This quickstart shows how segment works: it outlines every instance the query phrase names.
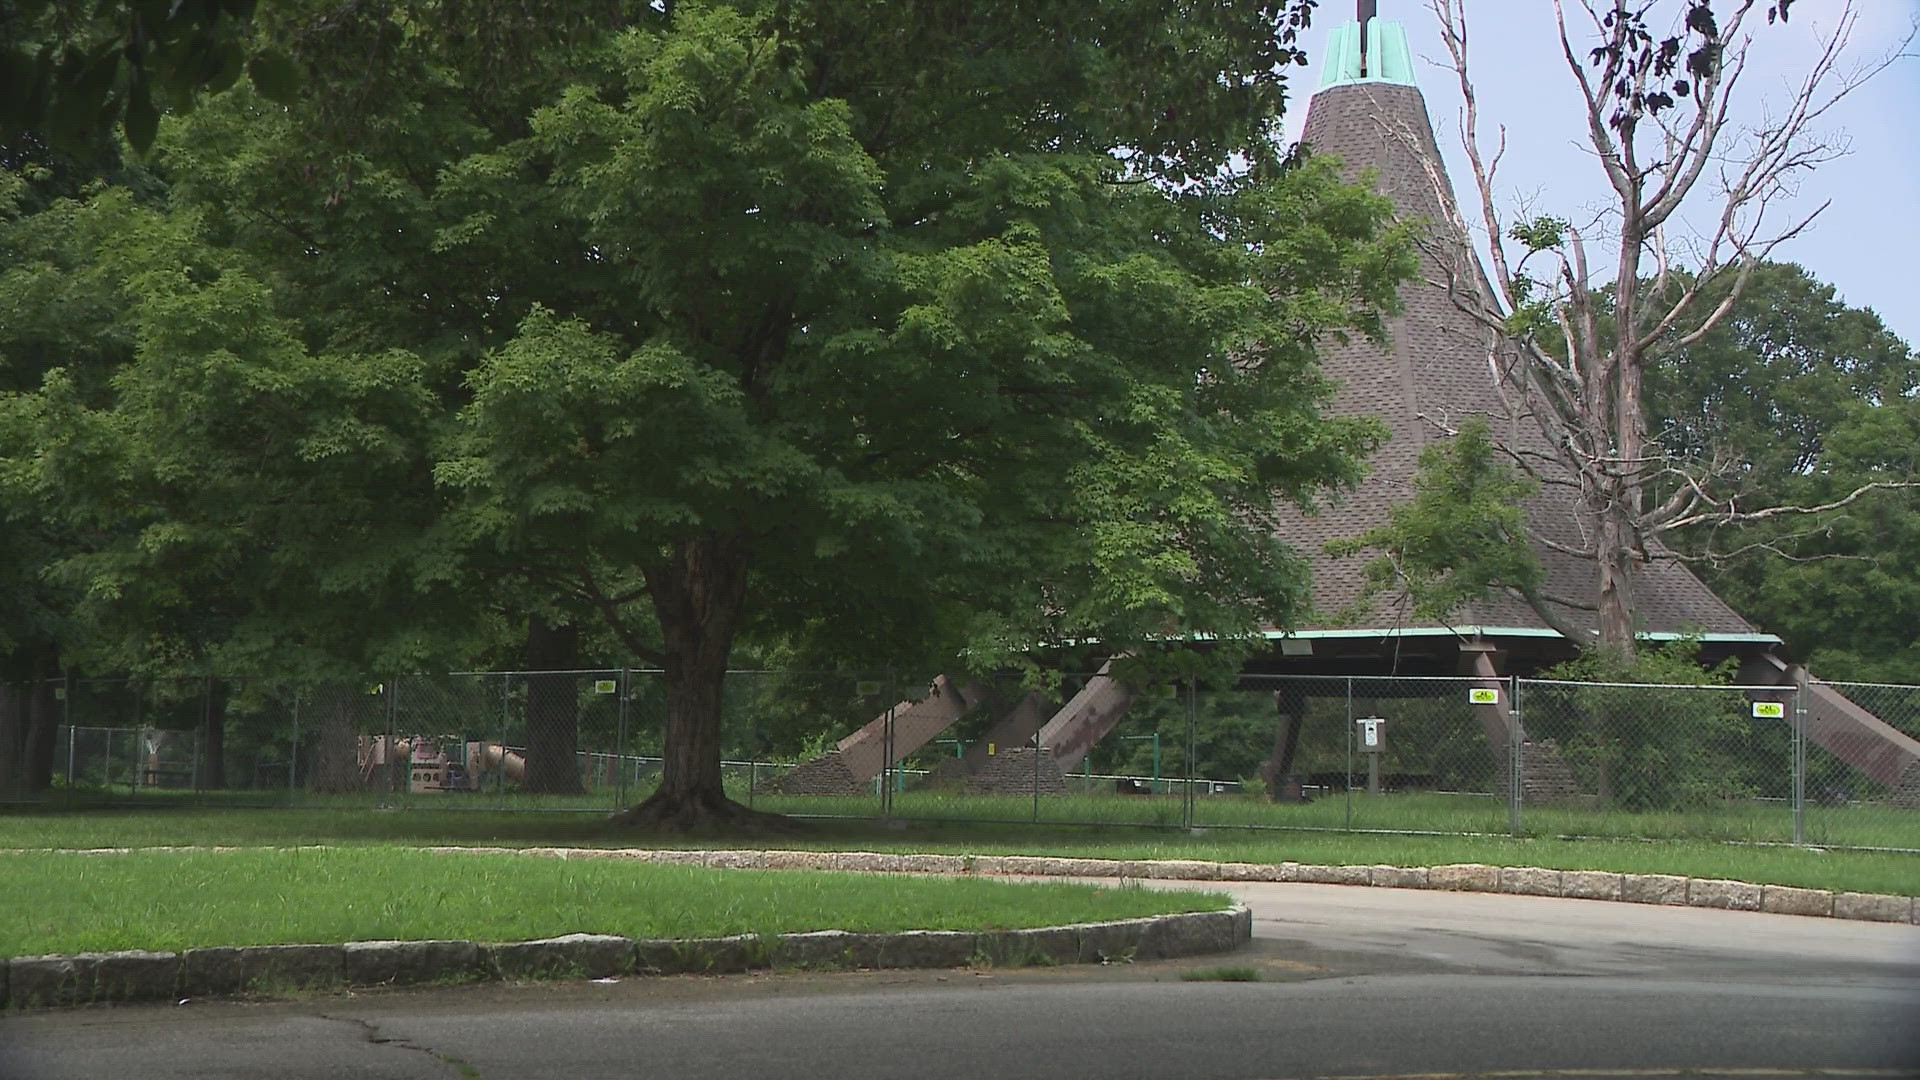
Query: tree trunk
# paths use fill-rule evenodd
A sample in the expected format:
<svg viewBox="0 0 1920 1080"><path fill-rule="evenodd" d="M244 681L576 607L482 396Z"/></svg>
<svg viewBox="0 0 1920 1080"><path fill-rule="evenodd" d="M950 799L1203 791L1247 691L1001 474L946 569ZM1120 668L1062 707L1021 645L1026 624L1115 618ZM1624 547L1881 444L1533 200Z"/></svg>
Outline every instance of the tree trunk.
<svg viewBox="0 0 1920 1080"><path fill-rule="evenodd" d="M25 741L23 756L24 790L30 793L42 792L51 788L58 725L62 722L61 679L59 651L57 646L45 645L34 648L32 655L33 681L28 690Z"/></svg>
<svg viewBox="0 0 1920 1080"><path fill-rule="evenodd" d="M1597 511L1600 519L1596 547L1597 571L1599 575L1599 620L1600 642L1603 647L1617 651L1624 660L1632 661L1636 655L1634 579L1636 566L1631 535L1627 523L1619 512L1604 507Z"/></svg>
<svg viewBox="0 0 1920 1080"><path fill-rule="evenodd" d="M224 790L227 786L224 742L228 693L227 684L222 680L209 678L203 690L203 714L200 734L198 782L201 790Z"/></svg>
<svg viewBox="0 0 1920 1080"><path fill-rule="evenodd" d="M363 789L354 725L348 704L344 699L335 702L332 709L322 709L308 785L312 791L332 794L352 792Z"/></svg>
<svg viewBox="0 0 1920 1080"><path fill-rule="evenodd" d="M1288 787L1287 778L1291 775L1303 723L1304 702L1288 701L1290 695L1285 691L1276 691L1274 695L1281 717L1280 729L1277 735L1275 750L1268 767L1268 794L1271 802L1305 802L1304 794L1296 787Z"/></svg>
<svg viewBox="0 0 1920 1080"><path fill-rule="evenodd" d="M522 790L529 793L576 795L583 792L577 761L578 723L578 676L570 675L528 675L527 710L527 754ZM529 617L526 656L529 671L570 670L578 665L578 629L574 626L554 626L537 614Z"/></svg>
<svg viewBox="0 0 1920 1080"><path fill-rule="evenodd" d="M661 783L652 795L617 818L624 823L664 831L751 831L785 829L787 819L753 811L726 796L720 767L723 732L723 692L734 637L745 602L749 567L745 541L737 537L710 534L681 543L670 559L644 569L665 645L663 666L668 700Z"/></svg>
<svg viewBox="0 0 1920 1080"><path fill-rule="evenodd" d="M24 702L23 688L12 682L0 680L0 799L21 793L23 789L23 754L25 741Z"/></svg>

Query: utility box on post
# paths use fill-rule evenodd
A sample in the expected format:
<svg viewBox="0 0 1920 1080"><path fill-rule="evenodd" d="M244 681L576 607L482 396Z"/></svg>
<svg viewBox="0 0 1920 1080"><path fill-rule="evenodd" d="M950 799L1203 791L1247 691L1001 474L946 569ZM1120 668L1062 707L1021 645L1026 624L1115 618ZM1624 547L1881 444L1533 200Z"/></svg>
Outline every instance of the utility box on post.
<svg viewBox="0 0 1920 1080"><path fill-rule="evenodd" d="M1356 719L1356 737L1357 749L1368 757L1368 794L1375 795L1380 794L1380 756L1384 750L1384 744L1386 720L1378 717Z"/></svg>

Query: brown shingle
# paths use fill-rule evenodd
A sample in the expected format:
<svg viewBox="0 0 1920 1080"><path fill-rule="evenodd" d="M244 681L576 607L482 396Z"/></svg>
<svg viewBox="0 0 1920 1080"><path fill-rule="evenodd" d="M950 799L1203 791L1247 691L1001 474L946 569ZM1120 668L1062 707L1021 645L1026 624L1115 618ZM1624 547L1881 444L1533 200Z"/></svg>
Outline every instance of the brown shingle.
<svg viewBox="0 0 1920 1080"><path fill-rule="evenodd" d="M1387 522L1389 507L1410 500L1420 452L1429 439L1473 416L1485 416L1504 445L1523 452L1552 455L1551 446L1533 422L1509 423L1489 360L1486 332L1447 295L1440 261L1423 251L1420 270L1402 289L1403 313L1389 321L1386 348L1361 340L1324 347L1323 366L1341 388L1333 411L1376 416L1390 428L1390 441L1371 459L1371 475L1341 503L1310 516L1290 507L1279 510L1280 534L1313 559L1317 621L1297 629L1330 628L1329 616L1351 606L1360 593L1366 556L1334 560L1323 553L1328 541L1362 534ZM1454 200L1422 96L1414 87L1361 82L1322 90L1310 103L1303 139L1318 154L1342 158L1350 178L1368 175L1404 217L1428 222L1428 247L1467 254L1464 263L1478 268L1456 223ZM1638 612L1645 632L1751 633L1754 628L1708 590L1683 564L1656 559L1638 577ZM1526 503L1529 525L1559 543L1578 545L1579 527L1570 492L1548 486ZM1535 544L1551 592L1591 603L1598 595L1594 563ZM1454 615L1454 625L1548 629L1547 624L1525 602L1494 596ZM1377 597L1361 626L1384 629L1439 625L1412 617L1404 597ZM1594 626L1593 613L1568 609L1562 613L1575 625Z"/></svg>

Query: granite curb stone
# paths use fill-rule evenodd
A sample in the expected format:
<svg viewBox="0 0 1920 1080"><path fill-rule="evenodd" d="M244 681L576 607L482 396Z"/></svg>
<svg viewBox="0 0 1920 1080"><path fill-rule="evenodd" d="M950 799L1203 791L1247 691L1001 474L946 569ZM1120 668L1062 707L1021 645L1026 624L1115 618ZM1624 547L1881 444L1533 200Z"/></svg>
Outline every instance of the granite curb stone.
<svg viewBox="0 0 1920 1080"><path fill-rule="evenodd" d="M1911 898L1887 895L1846 892L1839 892L1834 894L1834 915L1838 918L1868 921L1905 923L1912 921L1913 903Z"/></svg>
<svg viewBox="0 0 1920 1080"><path fill-rule="evenodd" d="M86 991L92 980L94 964L91 954L81 954L74 956L58 956L14 957L7 963L8 973L9 1003L24 1007L74 1005L91 999Z"/></svg>
<svg viewBox="0 0 1920 1080"><path fill-rule="evenodd" d="M1424 889L1430 886L1429 869L1422 867L1404 867L1385 865L1377 865L1369 868L1369 884L1378 887Z"/></svg>
<svg viewBox="0 0 1920 1080"><path fill-rule="evenodd" d="M481 947L474 942L462 940L428 940L424 941L371 941L349 942L344 945L343 980L352 985L401 985L450 978L479 978L483 973Z"/></svg>
<svg viewBox="0 0 1920 1080"><path fill-rule="evenodd" d="M1077 940L1076 961L1083 963L1098 963L1129 962L1137 957L1140 945L1151 919L1129 919L1079 925L1074 928Z"/></svg>
<svg viewBox="0 0 1920 1080"><path fill-rule="evenodd" d="M1428 872L1428 887L1443 890L1491 892L1498 890L1499 868L1483 864L1450 864L1430 868Z"/></svg>
<svg viewBox="0 0 1920 1080"><path fill-rule="evenodd" d="M635 963L633 943L627 938L611 935L577 933L551 938L520 942L490 943L480 947L482 961L490 972L499 978L512 979L572 976L590 978L615 977L630 973Z"/></svg>
<svg viewBox="0 0 1920 1080"><path fill-rule="evenodd" d="M1772 913L1809 916L1830 917L1834 914L1834 896L1832 891L1771 885L1765 885L1762 891L1761 910Z"/></svg>
<svg viewBox="0 0 1920 1080"><path fill-rule="evenodd" d="M1625 875L1613 872L1582 870L1567 870L1562 873L1562 896L1570 898L1615 901L1622 900Z"/></svg>
<svg viewBox="0 0 1920 1080"><path fill-rule="evenodd" d="M1563 895L1563 870L1523 867L1502 867L1499 871L1498 891L1504 893L1539 896L1558 897Z"/></svg>
<svg viewBox="0 0 1920 1080"><path fill-rule="evenodd" d="M254 990L402 984L452 978L618 977L630 974L711 974L790 966L889 968L958 967L979 959L1015 963L1115 962L1232 950L1251 938L1251 910L1238 905L1229 910L1185 913L1089 924L984 933L922 930L897 933L806 932L769 939L753 934L686 940L632 940L614 935L574 934L533 941L481 944L468 941L370 941L333 945L293 945L194 949L183 954L139 952L13 958L0 967L0 1005L26 1007L159 1000L180 996L232 995Z"/></svg>
<svg viewBox="0 0 1920 1080"><path fill-rule="evenodd" d="M291 945L193 948L186 951L180 989L183 997L230 995L257 989L276 989L286 987L304 989L336 986L345 980L345 945Z"/></svg>
<svg viewBox="0 0 1920 1080"><path fill-rule="evenodd" d="M1623 876L1622 899L1628 902L1667 905L1685 905L1687 900L1688 877L1664 875L1628 874Z"/></svg>
<svg viewBox="0 0 1920 1080"><path fill-rule="evenodd" d="M1762 886L1738 881L1689 878L1687 897L1688 906L1748 911L1760 911L1762 896Z"/></svg>
<svg viewBox="0 0 1920 1080"><path fill-rule="evenodd" d="M1366 885L1370 883L1370 869L1363 866L1300 864L1297 869L1295 878L1297 882L1350 885Z"/></svg>

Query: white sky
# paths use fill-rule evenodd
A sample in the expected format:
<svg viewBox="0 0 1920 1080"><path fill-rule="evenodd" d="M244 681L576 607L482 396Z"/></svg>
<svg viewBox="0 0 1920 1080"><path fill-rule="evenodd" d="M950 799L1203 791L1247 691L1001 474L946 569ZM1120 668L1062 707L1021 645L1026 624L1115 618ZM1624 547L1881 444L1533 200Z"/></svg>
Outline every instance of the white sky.
<svg viewBox="0 0 1920 1080"><path fill-rule="evenodd" d="M1804 212L1829 199L1833 202L1806 233L1782 246L1775 257L1802 263L1817 277L1836 285L1847 304L1872 308L1906 341L1920 348L1920 56L1907 55L1835 108L1817 130L1846 141L1851 152L1805 177L1797 200ZM1583 222L1610 190L1590 151L1577 139L1584 113L1559 50L1550 0L1466 0L1471 21L1470 60L1478 92L1482 143L1491 149L1501 123L1507 128L1508 149L1497 179L1503 215L1527 201L1535 211ZM1768 26L1760 18L1735 115L1758 119L1770 104L1783 105L1818 53L1819 33L1830 30L1842 0L1798 0L1790 27ZM1380 0L1380 16L1407 26L1419 80L1457 191L1464 196L1471 175L1459 139L1460 92L1452 72L1436 65L1445 55L1435 19L1424 0ZM1884 57L1920 18L1920 0L1855 0L1860 16L1850 53L1860 61ZM1305 119L1307 98L1319 85L1325 38L1331 28L1354 18L1349 0L1321 0L1312 30L1302 39L1311 64L1296 71L1285 133L1296 139ZM1712 201L1716 191L1703 179L1694 198Z"/></svg>

